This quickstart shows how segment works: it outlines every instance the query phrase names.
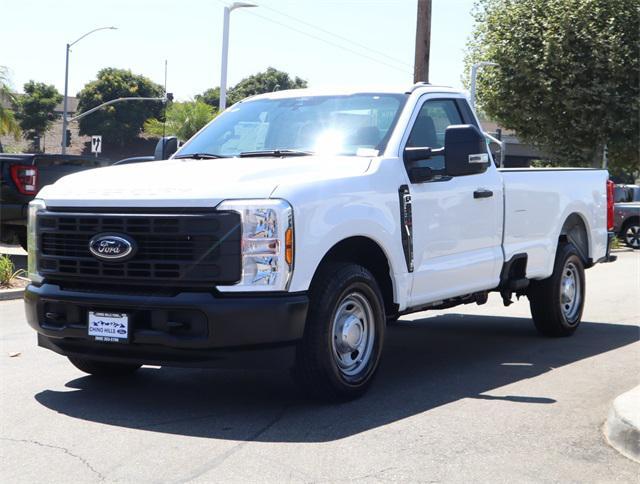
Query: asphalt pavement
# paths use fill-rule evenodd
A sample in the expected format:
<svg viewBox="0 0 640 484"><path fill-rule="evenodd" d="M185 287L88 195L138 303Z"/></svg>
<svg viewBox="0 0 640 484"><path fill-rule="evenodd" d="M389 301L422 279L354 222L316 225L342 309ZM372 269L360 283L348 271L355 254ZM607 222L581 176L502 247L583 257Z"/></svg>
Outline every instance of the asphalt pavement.
<svg viewBox="0 0 640 484"><path fill-rule="evenodd" d="M572 338L548 339L535 334L525 298L506 309L495 294L484 307L472 305L403 317L402 324L389 328L381 369L370 392L360 400L338 405L317 404L300 397L286 373L200 370L145 367L134 376L117 382L96 380L81 373L60 356L36 346L35 333L26 325L21 301L0 302L0 478L4 482L352 482L639 482L640 467L607 445L602 429L613 398L640 383L640 252L621 251L617 263L599 265L587 272L587 302L582 325Z"/></svg>

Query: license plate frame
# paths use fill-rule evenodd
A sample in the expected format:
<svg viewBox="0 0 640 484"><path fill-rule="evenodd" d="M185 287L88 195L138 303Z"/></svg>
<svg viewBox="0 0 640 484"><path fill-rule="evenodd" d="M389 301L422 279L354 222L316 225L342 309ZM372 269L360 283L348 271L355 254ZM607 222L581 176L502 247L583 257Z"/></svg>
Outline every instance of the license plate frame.
<svg viewBox="0 0 640 484"><path fill-rule="evenodd" d="M129 315L128 313L104 311L88 311L87 318L87 333L90 339L97 342L104 343L121 344L130 342L130 335Z"/></svg>

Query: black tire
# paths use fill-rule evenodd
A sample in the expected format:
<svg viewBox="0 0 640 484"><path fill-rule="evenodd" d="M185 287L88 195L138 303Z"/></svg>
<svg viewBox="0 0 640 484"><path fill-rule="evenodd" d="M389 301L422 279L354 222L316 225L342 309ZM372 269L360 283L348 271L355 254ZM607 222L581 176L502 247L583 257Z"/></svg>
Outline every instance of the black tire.
<svg viewBox="0 0 640 484"><path fill-rule="evenodd" d="M559 337L572 335L579 326L584 306L585 282L584 267L583 262L575 247L569 243L561 243L557 251L552 275L546 279L538 281L531 281L528 291L531 313L535 326L540 333L546 336ZM573 292L571 288L571 281L573 281ZM571 293L573 296L570 300Z"/></svg>
<svg viewBox="0 0 640 484"><path fill-rule="evenodd" d="M384 302L378 285L373 275L361 265L343 263L331 265L321 270L310 289L310 304L303 338L297 349L296 362L293 372L296 381L308 395L323 400L336 401L353 399L363 395L370 385L378 367L384 341L385 319ZM354 350L355 342L359 342L359 346ZM348 368L350 362L354 367Z"/></svg>
<svg viewBox="0 0 640 484"><path fill-rule="evenodd" d="M133 364L117 363L98 361L84 358L74 357L68 357L69 360L75 367L84 372L95 376L106 377L110 377L125 376L133 373L141 367L141 365Z"/></svg>
<svg viewBox="0 0 640 484"><path fill-rule="evenodd" d="M626 246L636 250L640 249L640 221L636 220L630 220L625 223L620 233L620 237Z"/></svg>

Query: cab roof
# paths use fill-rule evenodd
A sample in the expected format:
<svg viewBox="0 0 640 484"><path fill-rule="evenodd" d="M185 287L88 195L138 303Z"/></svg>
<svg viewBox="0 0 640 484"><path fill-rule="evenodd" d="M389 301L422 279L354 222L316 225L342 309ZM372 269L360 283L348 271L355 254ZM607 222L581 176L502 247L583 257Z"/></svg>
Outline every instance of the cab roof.
<svg viewBox="0 0 640 484"><path fill-rule="evenodd" d="M314 88L295 89L278 91L251 96L243 100L243 102L264 99L281 99L305 97L320 96L343 95L350 95L363 93L396 94L409 94L417 90L427 93L432 92L458 94L462 94L462 91L446 86L439 86L426 83L417 83L411 86L404 86L396 87L369 85L358 87L336 87Z"/></svg>

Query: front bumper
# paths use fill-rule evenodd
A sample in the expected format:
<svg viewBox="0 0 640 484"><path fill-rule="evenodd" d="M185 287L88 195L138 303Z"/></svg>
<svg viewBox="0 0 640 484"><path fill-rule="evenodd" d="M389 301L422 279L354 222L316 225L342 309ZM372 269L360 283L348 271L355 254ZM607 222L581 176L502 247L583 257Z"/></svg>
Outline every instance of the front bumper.
<svg viewBox="0 0 640 484"><path fill-rule="evenodd" d="M104 361L170 366L213 367L290 367L293 363L296 343L302 338L308 305L307 294L263 295L237 295L225 297L209 292L181 292L174 295L128 294L66 290L55 284L46 283L39 286L29 285L25 292L27 321L38 333L38 344L63 355L81 357ZM87 335L88 311L120 312L129 314L130 343L108 343L96 342Z"/></svg>

